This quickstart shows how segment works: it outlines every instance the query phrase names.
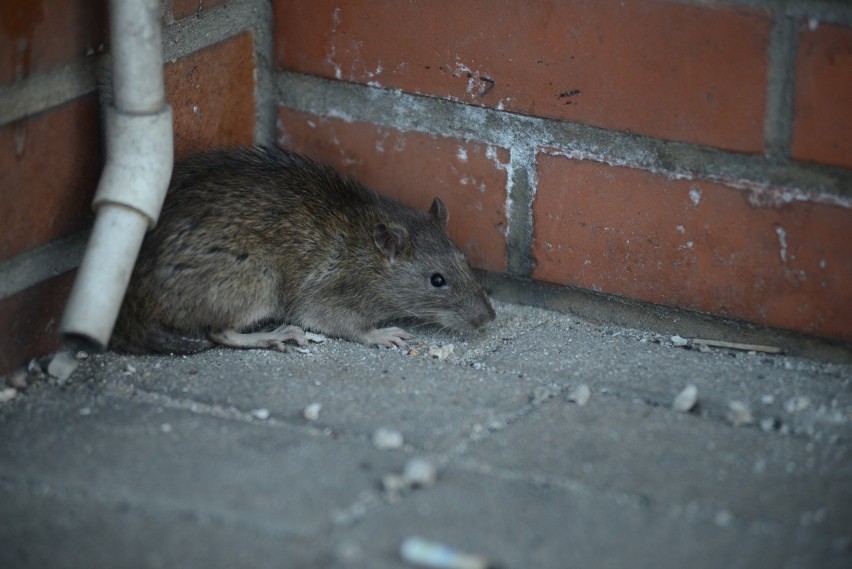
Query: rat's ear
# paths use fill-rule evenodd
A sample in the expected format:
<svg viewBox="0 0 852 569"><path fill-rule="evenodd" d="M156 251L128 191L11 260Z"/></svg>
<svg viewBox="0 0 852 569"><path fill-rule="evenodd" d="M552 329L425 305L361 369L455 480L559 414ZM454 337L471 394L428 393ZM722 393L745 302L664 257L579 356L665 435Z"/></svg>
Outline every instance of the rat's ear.
<svg viewBox="0 0 852 569"><path fill-rule="evenodd" d="M373 234L374 242L382 253L389 258L390 262L393 263L396 257L400 255L406 248L408 237L408 233L406 229L402 227L389 227L380 223L374 227Z"/></svg>
<svg viewBox="0 0 852 569"><path fill-rule="evenodd" d="M448 223L449 216L447 208L443 202L437 197L435 197L429 213L432 222L440 228L445 230Z"/></svg>

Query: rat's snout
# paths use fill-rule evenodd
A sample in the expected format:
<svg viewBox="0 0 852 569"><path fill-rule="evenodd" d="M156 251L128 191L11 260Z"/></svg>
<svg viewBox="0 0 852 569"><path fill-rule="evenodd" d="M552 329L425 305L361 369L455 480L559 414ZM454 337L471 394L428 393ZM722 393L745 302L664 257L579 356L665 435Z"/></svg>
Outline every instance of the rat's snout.
<svg viewBox="0 0 852 569"><path fill-rule="evenodd" d="M474 328L479 328L495 319L496 314L488 298L483 296L482 299L482 308L476 316L472 319L471 323Z"/></svg>

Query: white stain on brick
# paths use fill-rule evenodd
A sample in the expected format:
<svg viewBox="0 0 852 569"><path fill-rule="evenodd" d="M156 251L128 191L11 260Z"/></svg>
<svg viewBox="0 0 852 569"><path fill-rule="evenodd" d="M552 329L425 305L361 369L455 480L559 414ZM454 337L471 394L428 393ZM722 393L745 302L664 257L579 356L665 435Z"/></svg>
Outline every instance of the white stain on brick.
<svg viewBox="0 0 852 569"><path fill-rule="evenodd" d="M787 262L787 254L788 250L787 239L787 234L785 229L780 226L776 226L775 229L779 241L780 251L779 251L781 260L785 265Z"/></svg>
<svg viewBox="0 0 852 569"><path fill-rule="evenodd" d="M689 193L690 199L695 207L697 207L701 201L702 193L700 189L694 186L690 188Z"/></svg>
<svg viewBox="0 0 852 569"><path fill-rule="evenodd" d="M458 159L462 162L467 162L468 160L468 156L467 151L464 147L460 146L459 147L457 153L457 155Z"/></svg>
<svg viewBox="0 0 852 569"><path fill-rule="evenodd" d="M334 68L335 74L335 78L339 80L342 79L342 67L335 61L336 55L336 37L337 27L341 21L341 8L337 7L332 14L332 23L331 34L332 38L330 50L327 50L326 57L326 62Z"/></svg>

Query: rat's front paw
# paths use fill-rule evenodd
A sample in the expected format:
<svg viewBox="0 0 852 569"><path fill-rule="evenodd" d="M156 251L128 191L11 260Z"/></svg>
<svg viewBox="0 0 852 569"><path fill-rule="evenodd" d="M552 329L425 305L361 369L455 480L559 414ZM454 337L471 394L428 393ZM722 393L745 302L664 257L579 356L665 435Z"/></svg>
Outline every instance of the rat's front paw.
<svg viewBox="0 0 852 569"><path fill-rule="evenodd" d="M390 327L388 328L374 329L364 334L362 340L365 344L372 345L381 345L389 348L396 347L394 346L403 348L407 347L405 340L411 339L411 335L404 330L396 327Z"/></svg>

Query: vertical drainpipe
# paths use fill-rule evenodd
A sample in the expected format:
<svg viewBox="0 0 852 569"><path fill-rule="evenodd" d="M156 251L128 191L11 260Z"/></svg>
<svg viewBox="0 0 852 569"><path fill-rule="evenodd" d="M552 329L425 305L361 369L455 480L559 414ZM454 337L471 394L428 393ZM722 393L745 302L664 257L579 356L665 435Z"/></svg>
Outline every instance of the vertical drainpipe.
<svg viewBox="0 0 852 569"><path fill-rule="evenodd" d="M159 8L160 0L109 0L111 56L114 102L106 110L106 162L93 203L96 220L60 326L60 336L67 347L102 351L107 347L145 232L156 224L172 172L173 160L172 114L164 93L162 53L162 37Z"/></svg>

